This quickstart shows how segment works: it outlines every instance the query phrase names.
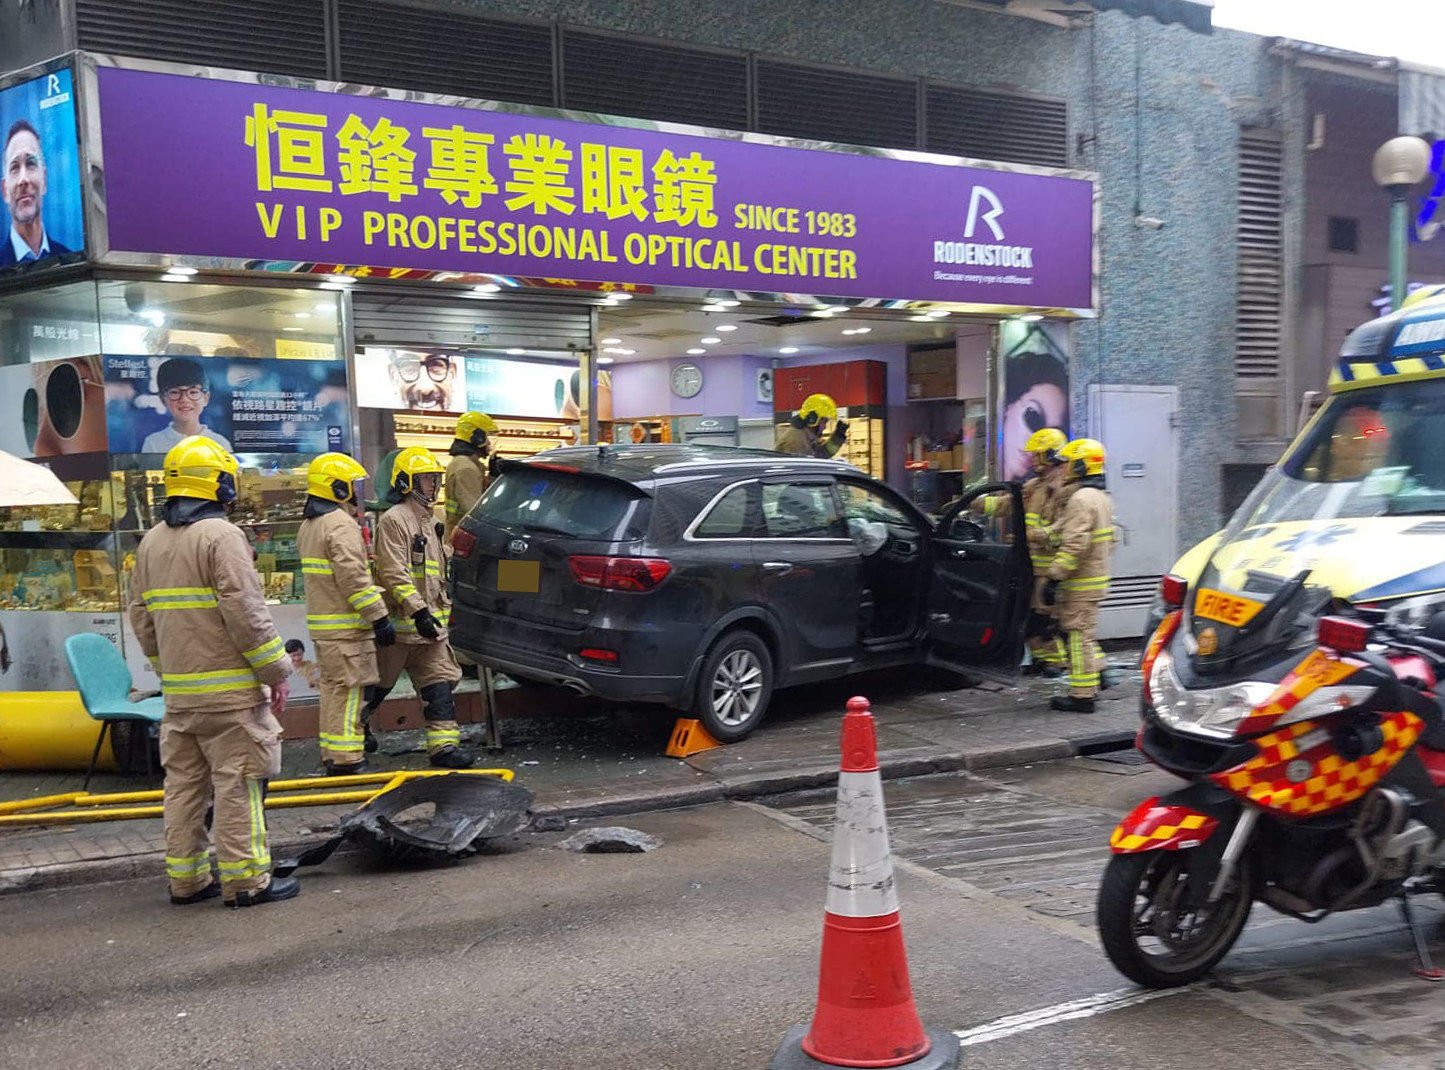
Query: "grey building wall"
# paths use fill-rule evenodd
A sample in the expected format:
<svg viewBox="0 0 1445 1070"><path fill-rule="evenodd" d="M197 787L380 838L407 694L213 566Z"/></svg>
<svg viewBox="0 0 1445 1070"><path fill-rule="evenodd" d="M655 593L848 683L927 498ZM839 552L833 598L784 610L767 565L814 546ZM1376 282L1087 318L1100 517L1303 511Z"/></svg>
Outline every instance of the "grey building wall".
<svg viewBox="0 0 1445 1070"><path fill-rule="evenodd" d="M1212 531L1220 522L1223 464L1230 460L1234 444L1233 347L1236 142L1240 125L1278 125L1280 64L1267 55L1263 39L1224 30L1208 36L1114 13L1096 16L1072 30L930 0L828 2L824 0L653 0L649 3L617 3L613 0L455 0L456 6L502 15L557 19L566 23L813 62L976 86L1051 95L1067 99L1074 166L1099 172L1103 199L1101 317L1076 330L1075 426L1087 427L1087 389L1093 383L1176 384L1180 392L1181 487L1179 541L1182 549ZM1161 229L1141 228L1133 222L1138 214L1164 221Z"/></svg>

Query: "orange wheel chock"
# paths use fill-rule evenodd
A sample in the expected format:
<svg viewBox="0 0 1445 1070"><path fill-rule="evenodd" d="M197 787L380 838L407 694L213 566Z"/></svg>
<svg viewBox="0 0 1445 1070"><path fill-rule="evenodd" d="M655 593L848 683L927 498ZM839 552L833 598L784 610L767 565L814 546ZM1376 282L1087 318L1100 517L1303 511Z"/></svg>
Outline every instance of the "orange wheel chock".
<svg viewBox="0 0 1445 1070"><path fill-rule="evenodd" d="M668 747L665 752L666 756L682 759L694 754L719 747L723 745L708 733L699 720L679 718L675 723Z"/></svg>

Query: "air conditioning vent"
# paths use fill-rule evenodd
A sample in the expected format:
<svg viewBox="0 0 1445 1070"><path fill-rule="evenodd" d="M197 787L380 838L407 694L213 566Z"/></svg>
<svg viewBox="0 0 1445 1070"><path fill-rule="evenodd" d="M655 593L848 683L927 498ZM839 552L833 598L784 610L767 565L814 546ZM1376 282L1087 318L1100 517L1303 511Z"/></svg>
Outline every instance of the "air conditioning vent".
<svg viewBox="0 0 1445 1070"><path fill-rule="evenodd" d="M1033 164L1041 166L1064 167L1068 165L1068 138L1067 103L1059 101L929 84L926 89L926 150L981 159Z"/></svg>
<svg viewBox="0 0 1445 1070"><path fill-rule="evenodd" d="M1235 368L1237 388L1241 393L1273 395L1278 381L1280 350L1282 342L1281 309L1283 266L1282 223L1282 145L1277 132L1248 128L1242 131L1238 143L1237 287L1235 333Z"/></svg>
<svg viewBox="0 0 1445 1070"><path fill-rule="evenodd" d="M747 127L747 61L741 53L728 53L632 40L615 36L564 30L562 34L563 104L567 108L737 130Z"/></svg>
<svg viewBox="0 0 1445 1070"><path fill-rule="evenodd" d="M830 142L904 148L917 148L917 93L916 82L771 61L759 60L756 65L757 129L761 132Z"/></svg>

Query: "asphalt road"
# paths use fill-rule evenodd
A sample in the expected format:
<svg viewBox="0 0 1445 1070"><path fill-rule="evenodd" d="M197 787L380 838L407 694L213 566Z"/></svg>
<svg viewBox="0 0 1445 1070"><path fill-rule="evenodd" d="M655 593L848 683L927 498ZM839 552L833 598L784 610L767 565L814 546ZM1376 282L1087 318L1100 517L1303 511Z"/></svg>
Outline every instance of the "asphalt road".
<svg viewBox="0 0 1445 1070"><path fill-rule="evenodd" d="M622 822L661 837L663 848L646 855L578 855L556 849L557 836L534 837L460 865L419 872L375 872L340 858L307 875L300 900L248 911L168 905L161 879L13 897L0 905L0 1067L430 1067L652 1070L765 1067L783 1031L811 1015L828 850L826 804L802 798L770 807L731 803L641 816ZM889 784L888 793L914 990L926 1023L966 1032L966 1067L1183 1068L1445 1067L1441 990L1410 978L1408 939L1387 910L1353 918L1322 932L1260 916L1216 984L1142 1001L1106 963L1077 904L1104 858L1095 831L1163 778L1159 774L1103 771L1077 760L981 778L958 775ZM999 813L1037 830L1000 842ZM1044 851L1030 837L1061 840Z"/></svg>

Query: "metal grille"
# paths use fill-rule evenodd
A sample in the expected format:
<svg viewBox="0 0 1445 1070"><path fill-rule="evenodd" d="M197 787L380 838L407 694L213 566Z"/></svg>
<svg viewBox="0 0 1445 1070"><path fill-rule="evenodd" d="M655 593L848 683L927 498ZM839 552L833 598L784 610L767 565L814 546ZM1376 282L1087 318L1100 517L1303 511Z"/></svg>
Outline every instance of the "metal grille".
<svg viewBox="0 0 1445 1070"><path fill-rule="evenodd" d="M327 76L324 0L89 0L76 0L77 40L81 49L137 57L318 78Z"/></svg>
<svg viewBox="0 0 1445 1070"><path fill-rule="evenodd" d="M338 0L340 77L346 81L543 106L554 104L552 38L549 26L477 17L473 15L375 0Z"/></svg>
<svg viewBox="0 0 1445 1070"><path fill-rule="evenodd" d="M1101 605L1101 610L1118 609L1137 609L1146 610L1152 606L1161 576L1147 576L1115 577L1111 579L1108 593Z"/></svg>
<svg viewBox="0 0 1445 1070"><path fill-rule="evenodd" d="M1026 97L930 84L926 86L925 148L930 151L983 159L1059 167L1068 165L1068 138L1067 105L1064 101Z"/></svg>
<svg viewBox="0 0 1445 1070"><path fill-rule="evenodd" d="M807 139L886 147L913 148L917 146L917 93L916 82L761 60L756 63L756 129L761 132Z"/></svg>
<svg viewBox="0 0 1445 1070"><path fill-rule="evenodd" d="M1282 146L1278 133L1262 130L1243 130L1239 140L1235 370L1239 387L1251 393L1269 392L1277 381L1282 337L1281 310L1283 259L1282 226Z"/></svg>
<svg viewBox="0 0 1445 1070"><path fill-rule="evenodd" d="M517 347L560 351L587 349L590 345L590 308L541 302L480 299L461 307L439 298L359 292L353 300L354 332L358 344L425 345L489 349Z"/></svg>
<svg viewBox="0 0 1445 1070"><path fill-rule="evenodd" d="M615 36L564 30L562 36L563 105L567 108L732 129L747 128L747 62L744 56L665 44L636 41Z"/></svg>

